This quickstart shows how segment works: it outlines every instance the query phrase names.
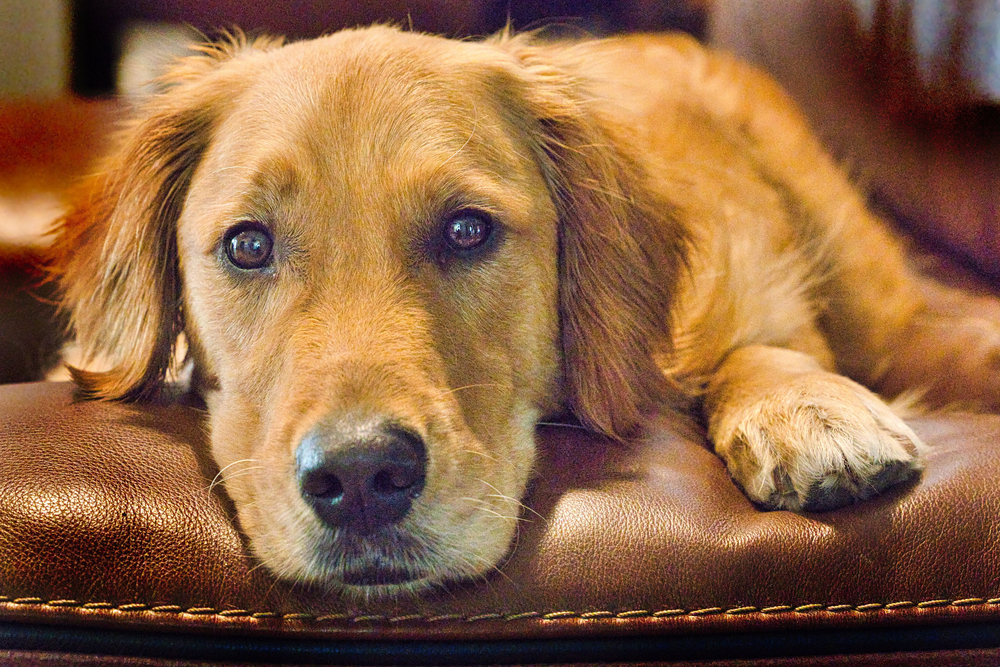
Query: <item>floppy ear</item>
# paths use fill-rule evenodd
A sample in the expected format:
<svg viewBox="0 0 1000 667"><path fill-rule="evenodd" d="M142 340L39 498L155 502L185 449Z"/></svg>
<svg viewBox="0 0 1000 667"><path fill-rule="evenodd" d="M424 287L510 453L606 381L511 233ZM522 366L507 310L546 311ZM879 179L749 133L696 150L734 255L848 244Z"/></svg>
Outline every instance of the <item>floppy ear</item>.
<svg viewBox="0 0 1000 667"><path fill-rule="evenodd" d="M104 170L82 186L75 206L57 223L50 264L62 292L62 303L86 362L100 360L110 368L98 372L70 369L83 394L95 398L136 400L156 397L173 360L175 344L183 326L175 224L182 210L190 179L209 141L224 101L232 96L243 77L223 74L221 65L258 49L268 49L280 43L272 39L248 45L240 34L219 45L204 47L201 54L184 60L164 79L166 90L146 101L134 122L121 133L117 150L106 163Z"/></svg>
<svg viewBox="0 0 1000 667"><path fill-rule="evenodd" d="M569 406L583 423L618 440L632 435L658 406L678 396L654 361L654 353L670 354L671 308L680 272L684 266L688 239L672 205L648 187L649 177L637 158L626 131L589 101L585 71L586 56L557 45L531 45L530 35L500 40L500 46L517 56L523 66L522 93L535 122L536 154L559 212L560 320Z"/></svg>

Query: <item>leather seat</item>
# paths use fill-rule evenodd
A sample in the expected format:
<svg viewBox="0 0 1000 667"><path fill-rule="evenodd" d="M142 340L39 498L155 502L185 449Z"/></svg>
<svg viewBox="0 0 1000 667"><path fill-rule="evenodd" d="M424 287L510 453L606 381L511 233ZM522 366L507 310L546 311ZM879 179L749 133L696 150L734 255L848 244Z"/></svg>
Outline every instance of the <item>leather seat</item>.
<svg viewBox="0 0 1000 667"><path fill-rule="evenodd" d="M71 386L62 382L0 386L0 658L34 661L73 659L93 664L174 664L186 660L318 664L468 664L758 659L727 664L940 664L998 664L1000 657L1000 417L955 414L911 420L914 429L932 447L921 479L859 505L819 515L759 511L746 500L708 447L698 427L680 416L664 415L649 425L647 438L630 446L616 445L573 427L540 428L541 459L514 551L493 576L416 598L363 603L277 581L255 564L235 524L233 508L213 479L217 471L207 455L203 412L181 405L138 406L73 402Z"/></svg>

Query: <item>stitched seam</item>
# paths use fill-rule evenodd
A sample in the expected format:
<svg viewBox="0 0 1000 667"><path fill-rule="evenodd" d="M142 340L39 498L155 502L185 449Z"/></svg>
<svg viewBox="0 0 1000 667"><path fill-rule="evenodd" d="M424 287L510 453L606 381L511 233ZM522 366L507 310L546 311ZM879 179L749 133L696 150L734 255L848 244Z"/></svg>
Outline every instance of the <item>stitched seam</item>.
<svg viewBox="0 0 1000 667"><path fill-rule="evenodd" d="M336 614L284 613L269 611L255 611L235 608L219 609L205 606L183 607L178 605L137 603L117 604L106 602L85 602L69 599L44 600L38 597L12 597L0 595L0 605L15 606L39 606L58 609L111 610L126 613L146 613L219 619L244 618L259 620L276 619L288 622L301 622L311 624L399 624L410 622L433 624L453 622L474 624L485 621L513 622L530 619L552 622L566 620L616 620L720 617L736 617L762 613L766 616L857 613L865 614L883 610L888 611L920 609L965 608L978 606L1000 608L1000 597L988 598L929 599L917 602L907 600L886 603L773 605L764 607L742 606L729 608L711 607L692 609L675 608L654 610L643 609L586 611L564 610L544 612L536 611L509 613L492 612L464 615L460 614L391 616L376 614Z"/></svg>

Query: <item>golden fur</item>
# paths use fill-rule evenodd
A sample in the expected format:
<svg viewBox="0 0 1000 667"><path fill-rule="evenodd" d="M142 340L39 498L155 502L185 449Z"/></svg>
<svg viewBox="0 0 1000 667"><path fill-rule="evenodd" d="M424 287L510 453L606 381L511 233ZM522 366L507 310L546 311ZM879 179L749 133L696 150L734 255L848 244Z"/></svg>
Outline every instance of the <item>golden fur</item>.
<svg viewBox="0 0 1000 667"><path fill-rule="evenodd" d="M362 595L392 593L486 573L503 557L514 535L520 500L531 473L537 420L567 408L594 430L620 440L638 435L650 412L667 405L701 413L719 455L751 500L767 508L828 509L868 497L920 470L921 442L873 391L923 390L936 403L971 399L990 409L998 406L998 326L931 310L896 243L820 147L798 112L767 77L684 36L643 36L549 44L530 35L461 43L377 26L298 43L231 41L184 61L171 73L169 90L145 103L112 158L60 229L55 261L77 337L89 357L109 359L108 370L74 372L85 394L104 399L148 399L159 393L182 333L194 368L193 384L209 405L212 453L257 557L278 575ZM403 426L426 444L426 483L403 519L362 536L324 526L304 500L296 479L296 448L319 423L356 423L374 416ZM271 263L253 271L235 270L222 247L227 230L247 220L262 224L275 238ZM495 222L490 247L467 256L441 247L442 221L468 209Z"/></svg>

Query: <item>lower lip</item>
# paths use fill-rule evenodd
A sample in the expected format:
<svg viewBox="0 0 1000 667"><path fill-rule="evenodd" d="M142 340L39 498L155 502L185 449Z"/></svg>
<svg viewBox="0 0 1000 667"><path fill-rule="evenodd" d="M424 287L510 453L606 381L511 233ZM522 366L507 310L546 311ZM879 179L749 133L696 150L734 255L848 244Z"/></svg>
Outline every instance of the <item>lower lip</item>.
<svg viewBox="0 0 1000 667"><path fill-rule="evenodd" d="M411 572L403 570L361 570L363 571L349 572L345 573L343 577L343 581L346 585L372 587L377 586L398 585L408 583L420 578L419 576Z"/></svg>

